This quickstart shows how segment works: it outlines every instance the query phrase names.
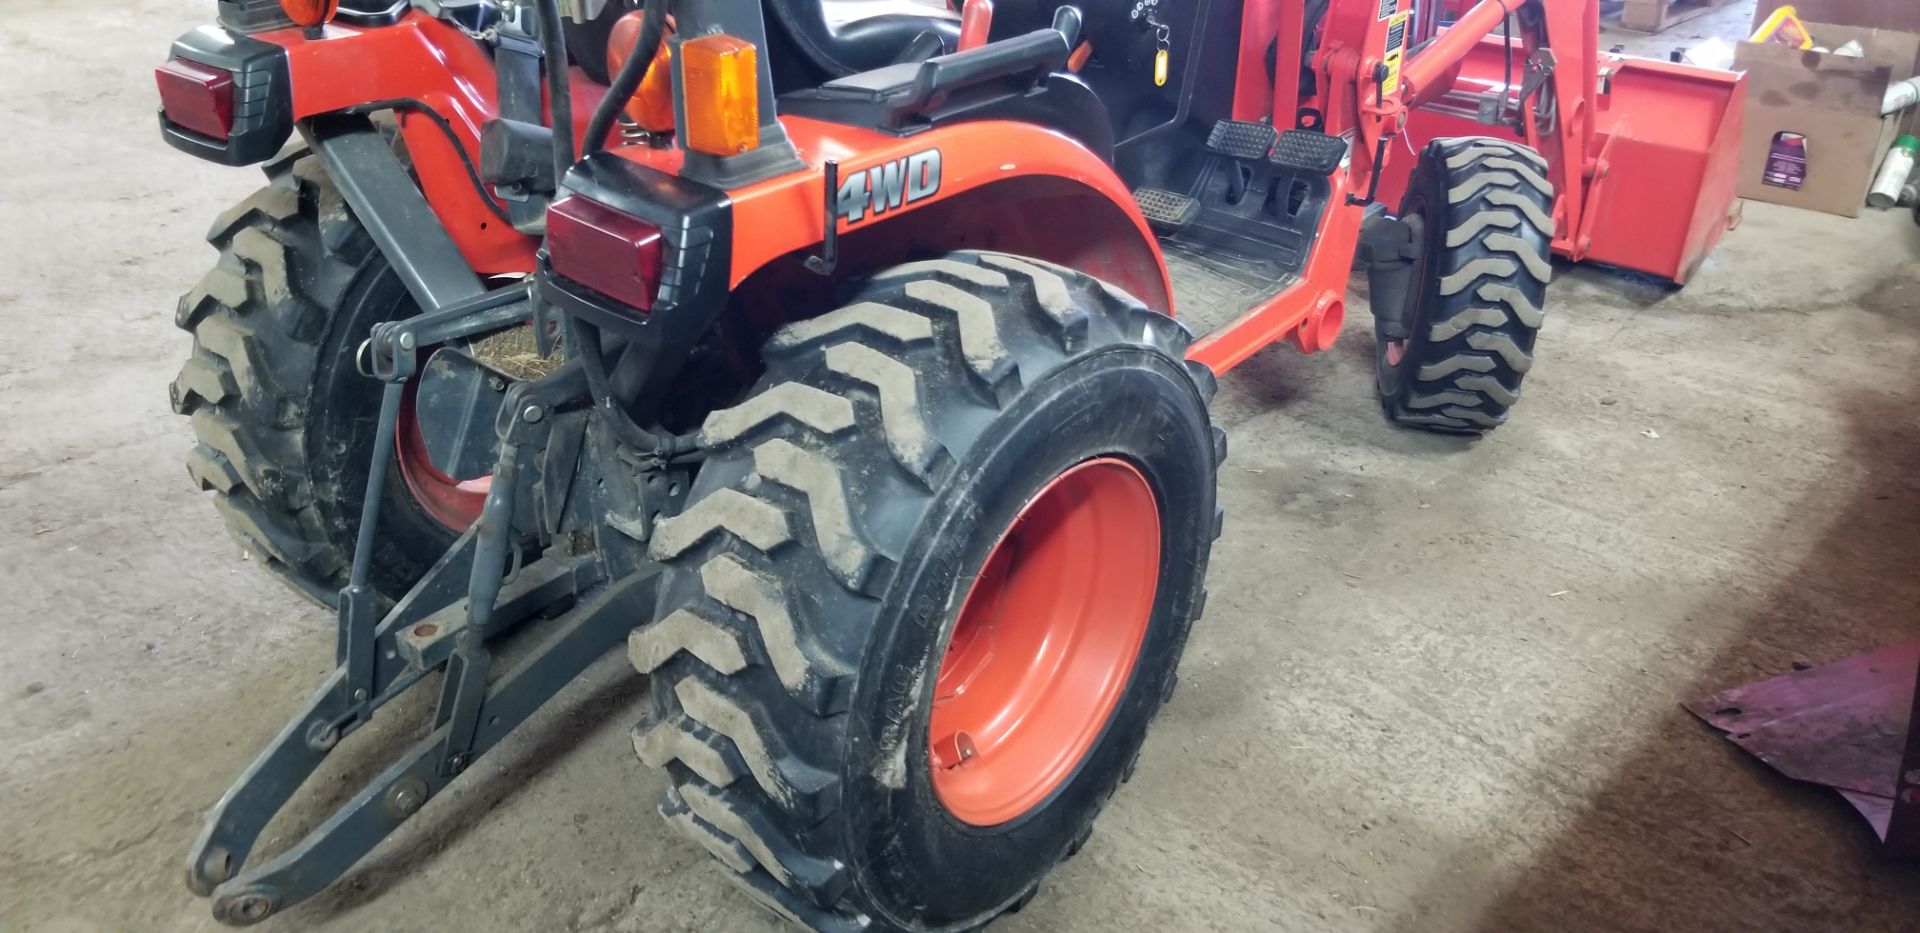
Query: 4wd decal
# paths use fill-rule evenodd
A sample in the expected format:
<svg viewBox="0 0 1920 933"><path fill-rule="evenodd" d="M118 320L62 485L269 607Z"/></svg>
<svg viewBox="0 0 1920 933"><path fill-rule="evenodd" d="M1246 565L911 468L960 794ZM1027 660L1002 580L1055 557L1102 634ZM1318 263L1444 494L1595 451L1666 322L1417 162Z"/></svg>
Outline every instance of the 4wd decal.
<svg viewBox="0 0 1920 933"><path fill-rule="evenodd" d="M879 215L933 195L938 191L941 180L941 152L937 149L931 149L847 174L836 193L836 212L851 224L861 222L868 214Z"/></svg>

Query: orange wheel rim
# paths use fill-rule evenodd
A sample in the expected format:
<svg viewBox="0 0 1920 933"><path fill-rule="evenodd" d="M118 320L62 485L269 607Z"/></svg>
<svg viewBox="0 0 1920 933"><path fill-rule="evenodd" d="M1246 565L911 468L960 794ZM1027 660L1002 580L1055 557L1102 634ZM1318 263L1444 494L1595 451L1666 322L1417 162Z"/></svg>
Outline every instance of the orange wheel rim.
<svg viewBox="0 0 1920 933"><path fill-rule="evenodd" d="M939 800L954 817L970 825L993 826L1018 818L1042 803L1070 778L1103 730L1128 684L1151 618L1159 573L1161 534L1158 502L1143 473L1126 460L1105 457L1083 461L1054 478L1025 504L990 552L966 597L938 670L928 736L932 783Z"/></svg>
<svg viewBox="0 0 1920 933"><path fill-rule="evenodd" d="M413 388L409 386L396 426L396 456L403 481L415 500L427 514L440 524L454 531L466 531L478 519L491 483L491 476L465 481L456 480L434 468L422 433L414 415Z"/></svg>

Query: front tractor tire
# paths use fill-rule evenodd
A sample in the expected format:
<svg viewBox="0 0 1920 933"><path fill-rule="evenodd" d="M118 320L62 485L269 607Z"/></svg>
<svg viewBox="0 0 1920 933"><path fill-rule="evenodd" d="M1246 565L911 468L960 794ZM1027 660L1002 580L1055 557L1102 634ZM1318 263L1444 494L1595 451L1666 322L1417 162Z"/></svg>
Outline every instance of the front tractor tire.
<svg viewBox="0 0 1920 933"><path fill-rule="evenodd" d="M332 606L350 567L364 494L381 389L378 383L357 373L353 358L374 323L416 314L414 302L324 173L318 158L298 149L264 167L270 184L216 219L207 239L220 253L217 263L179 302L175 322L194 336L191 356L170 388L173 409L191 420L196 443L187 458L189 476L211 499L233 537L279 579L318 602ZM418 471L404 476L397 462L388 478L371 581L381 595L396 600L451 545L458 514L474 495ZM403 435L402 457L412 445Z"/></svg>
<svg viewBox="0 0 1920 933"><path fill-rule="evenodd" d="M1225 438L1209 421L1212 374L1182 359L1189 337L1179 325L1085 275L1025 258L963 251L875 275L851 305L779 330L764 347L765 375L741 404L711 414L700 433L709 452L681 512L661 522L650 547L666 568L657 618L630 636L630 658L651 677L652 709L633 734L638 756L670 778L660 813L725 864L729 877L777 914L814 929L966 930L1025 904L1052 866L1079 849L1104 802L1130 774L1150 721L1170 693L1190 624L1204 604L1203 580L1219 521L1214 490Z"/></svg>
<svg viewBox="0 0 1920 933"><path fill-rule="evenodd" d="M1377 384L1385 415L1398 424L1449 433L1481 435L1504 423L1520 396L1522 381L1533 365L1536 338L1544 316L1546 288L1551 276L1553 190L1546 177L1547 163L1536 151L1515 142L1485 136L1433 140L1423 151L1411 176L1398 219L1410 229L1412 270L1397 296L1376 286L1373 299L1396 304L1376 319L1400 323L1399 334L1382 329L1377 339Z"/></svg>

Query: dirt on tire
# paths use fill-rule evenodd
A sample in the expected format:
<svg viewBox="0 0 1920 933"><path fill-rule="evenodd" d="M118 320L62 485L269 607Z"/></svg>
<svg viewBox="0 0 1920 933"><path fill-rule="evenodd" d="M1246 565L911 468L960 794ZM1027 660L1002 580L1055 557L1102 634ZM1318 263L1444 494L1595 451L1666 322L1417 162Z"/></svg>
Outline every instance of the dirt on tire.
<svg viewBox="0 0 1920 933"><path fill-rule="evenodd" d="M1171 320L1079 273L1016 256L965 252L882 271L851 304L778 331L765 346L766 375L745 400L708 416L699 435L709 454L681 512L661 521L650 549L667 567L658 620L634 631L628 646L633 664L652 678L653 709L633 734L638 755L671 779L660 813L729 868L728 877L772 911L814 929L918 929L974 926L1026 903L1047 871L1078 848L1102 805L1129 773L1147 725L1169 692L1188 627L1203 605L1206 556L1219 529L1213 489L1225 439L1206 417L1212 373L1184 361L1187 333ZM1169 545L1149 643L1102 738L1057 797L1007 827L960 834L927 795L923 709L953 606L929 580L957 580L993 515L1007 453L1023 437L1060 438L1061 449L1034 454L1035 484L1081 453L1080 434L1142 446L1163 501ZM1078 398L1067 391L1073 373L1110 371L1115 385L1154 387ZM1130 401L1141 402L1128 418L1099 418ZM973 879L941 886L928 877Z"/></svg>
<svg viewBox="0 0 1920 933"><path fill-rule="evenodd" d="M176 325L194 335L191 355L170 387L172 408L191 420L195 443L187 459L188 476L209 495L233 537L279 579L318 602L333 606L350 567L369 464L379 385L354 371L353 356L372 323L414 313L412 302L330 181L317 157L297 148L263 167L270 183L214 221L207 239L220 253L217 262L177 304ZM452 542L454 534L425 514L408 494L395 469L388 479L372 582L388 600L401 595Z"/></svg>

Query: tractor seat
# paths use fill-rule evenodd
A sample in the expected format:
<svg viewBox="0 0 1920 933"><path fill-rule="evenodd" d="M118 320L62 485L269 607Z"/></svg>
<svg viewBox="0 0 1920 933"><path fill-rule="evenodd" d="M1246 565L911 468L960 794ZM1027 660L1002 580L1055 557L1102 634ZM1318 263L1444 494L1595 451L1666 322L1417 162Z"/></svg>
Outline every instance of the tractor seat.
<svg viewBox="0 0 1920 933"><path fill-rule="evenodd" d="M860 17L838 23L829 17L828 5L854 9L868 4L837 0L766 0L765 7L771 11L773 21L798 52L828 80L904 62L919 61L956 50L959 32L958 20L928 7L928 14L890 13Z"/></svg>

